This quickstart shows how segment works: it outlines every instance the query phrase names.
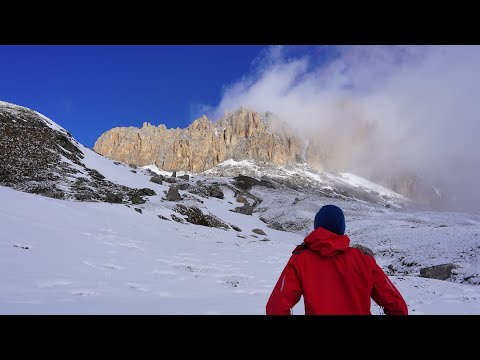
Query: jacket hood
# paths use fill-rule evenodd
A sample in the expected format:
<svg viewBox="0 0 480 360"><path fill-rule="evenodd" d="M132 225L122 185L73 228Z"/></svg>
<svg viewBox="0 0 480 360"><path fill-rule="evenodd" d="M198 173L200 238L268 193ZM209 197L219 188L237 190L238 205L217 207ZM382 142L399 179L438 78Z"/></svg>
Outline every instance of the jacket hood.
<svg viewBox="0 0 480 360"><path fill-rule="evenodd" d="M349 247L350 240L347 235L338 235L325 229L321 227L318 227L305 238L302 247L305 247L317 252L323 256L333 256Z"/></svg>

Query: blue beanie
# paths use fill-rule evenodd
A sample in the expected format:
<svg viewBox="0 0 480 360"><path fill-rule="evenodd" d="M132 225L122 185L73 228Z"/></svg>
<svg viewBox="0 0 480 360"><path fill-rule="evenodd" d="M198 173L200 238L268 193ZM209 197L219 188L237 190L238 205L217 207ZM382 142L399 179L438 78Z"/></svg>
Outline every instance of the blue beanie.
<svg viewBox="0 0 480 360"><path fill-rule="evenodd" d="M314 229L321 227L334 233L338 235L344 235L345 231L345 219L343 211L338 207L334 205L325 205L318 211L315 217L314 224Z"/></svg>

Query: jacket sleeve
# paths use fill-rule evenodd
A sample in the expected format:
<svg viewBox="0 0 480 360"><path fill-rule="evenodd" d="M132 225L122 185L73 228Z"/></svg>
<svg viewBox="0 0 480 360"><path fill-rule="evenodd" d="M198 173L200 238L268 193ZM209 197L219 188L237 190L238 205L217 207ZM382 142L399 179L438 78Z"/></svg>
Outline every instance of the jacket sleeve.
<svg viewBox="0 0 480 360"><path fill-rule="evenodd" d="M374 284L371 296L376 303L383 308L386 315L408 315L408 309L405 301L400 293L384 272L378 265L372 257L372 260Z"/></svg>
<svg viewBox="0 0 480 360"><path fill-rule="evenodd" d="M299 301L303 293L300 281L292 258L292 256L281 274L271 294L266 306L266 315L291 315L291 310Z"/></svg>

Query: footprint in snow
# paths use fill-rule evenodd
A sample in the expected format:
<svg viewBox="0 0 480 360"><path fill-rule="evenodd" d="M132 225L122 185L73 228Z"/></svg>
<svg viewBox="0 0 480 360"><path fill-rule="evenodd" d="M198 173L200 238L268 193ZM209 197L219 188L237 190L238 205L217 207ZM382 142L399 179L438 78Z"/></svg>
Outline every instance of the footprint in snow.
<svg viewBox="0 0 480 360"><path fill-rule="evenodd" d="M122 270L126 268L124 267L119 265L108 263L103 265L105 266L104 267L111 269L118 270Z"/></svg>
<svg viewBox="0 0 480 360"><path fill-rule="evenodd" d="M71 291L71 294L75 296L94 296L98 295L98 293L90 289L78 289Z"/></svg>
<svg viewBox="0 0 480 360"><path fill-rule="evenodd" d="M66 286L72 284L70 281L62 279L56 279L54 280L48 280L40 282L37 285L38 288L53 288L61 286Z"/></svg>
<svg viewBox="0 0 480 360"><path fill-rule="evenodd" d="M141 292L147 292L151 290L147 287L141 284L137 283L128 283L126 284L128 287Z"/></svg>
<svg viewBox="0 0 480 360"><path fill-rule="evenodd" d="M151 272L154 274L163 275L176 275L176 272L169 270L161 270L155 269Z"/></svg>
<svg viewBox="0 0 480 360"><path fill-rule="evenodd" d="M243 275L237 274L236 275L226 276L222 277L222 282L227 285L235 288L239 287L243 287L249 283L250 281L249 277Z"/></svg>

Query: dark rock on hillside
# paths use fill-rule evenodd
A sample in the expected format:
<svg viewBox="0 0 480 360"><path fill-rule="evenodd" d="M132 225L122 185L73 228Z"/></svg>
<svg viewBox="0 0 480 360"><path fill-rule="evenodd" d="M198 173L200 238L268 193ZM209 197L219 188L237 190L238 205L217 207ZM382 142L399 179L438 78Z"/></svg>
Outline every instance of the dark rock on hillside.
<svg viewBox="0 0 480 360"><path fill-rule="evenodd" d="M177 183L177 179L173 177L167 177L169 178L164 178L164 181L168 183Z"/></svg>
<svg viewBox="0 0 480 360"><path fill-rule="evenodd" d="M261 229L255 228L257 229L253 229L252 232L253 232L260 235L268 235Z"/></svg>
<svg viewBox="0 0 480 360"><path fill-rule="evenodd" d="M224 194L223 192L218 185L210 185L212 186L208 187L210 196L213 197L220 199L222 199L224 198Z"/></svg>
<svg viewBox="0 0 480 360"><path fill-rule="evenodd" d="M188 183L183 183L178 185L179 190L183 190L183 191L187 190L190 186L190 184Z"/></svg>
<svg viewBox="0 0 480 360"><path fill-rule="evenodd" d="M173 220L180 223L185 224L186 222L183 218L179 217L174 214L171 214L171 216L172 220Z"/></svg>
<svg viewBox="0 0 480 360"><path fill-rule="evenodd" d="M142 197L135 193L129 197L131 203L134 204L142 204L146 203L146 200L142 198Z"/></svg>
<svg viewBox="0 0 480 360"><path fill-rule="evenodd" d="M206 184L200 181L197 181L195 185L190 185L188 189L188 192L206 198L213 197L217 198L222 199L224 198L224 194L219 185L215 184Z"/></svg>
<svg viewBox="0 0 480 360"><path fill-rule="evenodd" d="M89 168L83 164L84 155L79 145L69 132L56 126L52 121L37 112L21 106L0 102L0 185L7 186L22 191L59 199L83 201L98 201L116 203L124 201L119 199L128 199L128 193L135 189L113 183L105 179L105 176L95 169Z"/></svg>
<svg viewBox="0 0 480 360"><path fill-rule="evenodd" d="M239 194L236 198L236 201L242 203L248 203L248 201L244 196L240 195Z"/></svg>
<svg viewBox="0 0 480 360"><path fill-rule="evenodd" d="M105 196L106 198L106 202L113 203L121 203L123 202L123 198L121 195L112 193L113 192L106 192Z"/></svg>
<svg viewBox="0 0 480 360"><path fill-rule="evenodd" d="M269 181L264 179L260 180L260 181L252 177L247 176L243 175L241 175L234 178L234 181L235 179L234 185L239 188L246 191L250 190L253 186L262 186L270 188L275 188L275 186Z"/></svg>
<svg viewBox="0 0 480 360"><path fill-rule="evenodd" d="M178 188L175 186L171 186L168 191L166 198L169 201L178 201L182 200L182 198L178 191Z"/></svg>
<svg viewBox="0 0 480 360"><path fill-rule="evenodd" d="M239 213L246 215L252 215L253 213L253 206L252 206L247 203L246 203L241 207L237 207L233 210L231 211Z"/></svg>
<svg viewBox="0 0 480 360"><path fill-rule="evenodd" d="M154 190L147 188L140 188L142 189L137 189L133 191L133 192L139 196L152 196L156 195L156 192Z"/></svg>
<svg viewBox="0 0 480 360"><path fill-rule="evenodd" d="M179 204L173 210L177 212L186 217L186 221L193 224L205 226L210 227L223 228L227 229L229 228L228 224L227 224L217 217L213 215L209 214L204 214L199 208L195 207L189 207Z"/></svg>
<svg viewBox="0 0 480 360"><path fill-rule="evenodd" d="M273 221L271 223L267 225L269 228L280 231L286 231L283 226L279 222Z"/></svg>
<svg viewBox="0 0 480 360"><path fill-rule="evenodd" d="M163 180L164 180L163 176L159 175L155 175L151 177L150 181L161 185L163 184Z"/></svg>
<svg viewBox="0 0 480 360"><path fill-rule="evenodd" d="M448 264L443 264L429 267L421 268L420 271L420 276L422 277L436 279L441 280L445 280L451 277L452 275L452 270L456 267L455 265L451 263L446 263Z"/></svg>
<svg viewBox="0 0 480 360"><path fill-rule="evenodd" d="M230 224L230 227L236 231L241 232L243 231L238 227L234 225Z"/></svg>

